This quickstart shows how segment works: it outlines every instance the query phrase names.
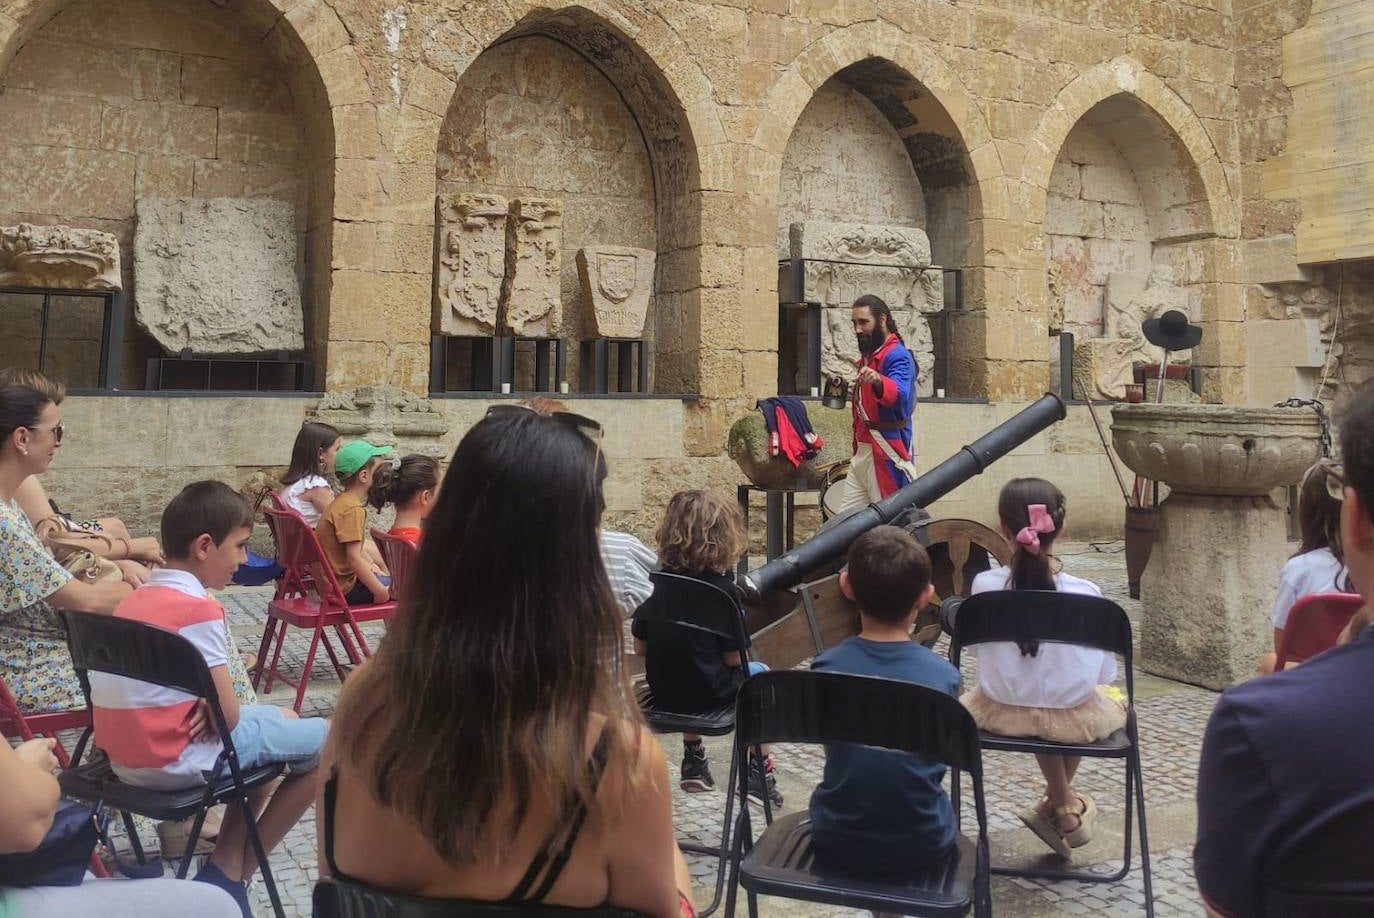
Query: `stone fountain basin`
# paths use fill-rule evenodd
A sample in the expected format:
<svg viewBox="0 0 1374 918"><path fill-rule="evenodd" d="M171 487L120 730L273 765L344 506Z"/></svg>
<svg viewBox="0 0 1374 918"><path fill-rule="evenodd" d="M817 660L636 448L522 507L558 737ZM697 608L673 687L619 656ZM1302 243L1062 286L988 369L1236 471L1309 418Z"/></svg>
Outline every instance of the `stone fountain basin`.
<svg viewBox="0 0 1374 918"><path fill-rule="evenodd" d="M1315 412L1307 408L1254 408L1212 405L1121 404L1113 407L1112 436L1115 449L1126 466L1141 476L1167 484L1174 492L1207 495L1258 496L1299 481L1304 471L1321 456L1321 429Z"/></svg>

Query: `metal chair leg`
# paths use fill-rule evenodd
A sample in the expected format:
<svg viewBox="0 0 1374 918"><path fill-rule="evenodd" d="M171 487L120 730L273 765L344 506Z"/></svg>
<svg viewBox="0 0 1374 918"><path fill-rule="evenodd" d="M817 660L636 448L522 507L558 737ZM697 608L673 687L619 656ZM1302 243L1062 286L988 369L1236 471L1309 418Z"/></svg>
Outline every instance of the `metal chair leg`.
<svg viewBox="0 0 1374 918"><path fill-rule="evenodd" d="M185 879L194 856L196 846L209 808L202 808L197 813L191 830L188 836L186 847L180 861L176 874L178 879Z"/></svg>
<svg viewBox="0 0 1374 918"><path fill-rule="evenodd" d="M265 884L267 888L272 907L276 918L285 918L284 909L270 869L267 856L261 841L248 793L245 789L238 799L243 812L250 842Z"/></svg>
<svg viewBox="0 0 1374 918"><path fill-rule="evenodd" d="M1154 918L1154 909L1149 846L1148 841L1146 811L1143 789L1143 771L1137 747L1133 752L1132 761L1136 773L1135 786L1139 825L1145 907L1147 918Z"/></svg>

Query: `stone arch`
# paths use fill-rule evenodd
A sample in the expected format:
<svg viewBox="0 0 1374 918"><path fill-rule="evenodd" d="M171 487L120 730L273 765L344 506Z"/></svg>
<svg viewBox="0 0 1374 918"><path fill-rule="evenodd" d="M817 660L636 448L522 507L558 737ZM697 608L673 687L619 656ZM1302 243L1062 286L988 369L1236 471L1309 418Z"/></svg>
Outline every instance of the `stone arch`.
<svg viewBox="0 0 1374 918"><path fill-rule="evenodd" d="M264 54L281 70L304 141L301 164L304 213L299 213L302 300L305 307L307 348L318 362L323 360L328 337L335 161L337 154L335 125L343 107L370 104L372 96L366 74L347 30L327 2L312 0L293 4L275 0L229 0L219 6L245 42L260 45ZM0 21L0 76L7 74L24 45L79 0L19 0ZM125 252L126 264L133 253Z"/></svg>
<svg viewBox="0 0 1374 918"><path fill-rule="evenodd" d="M1064 142L1083 117L1100 104L1118 97L1130 97L1176 140L1174 160L1187 173L1185 177L1200 195L1204 209L1198 213L1199 223L1195 235L1233 238L1239 235L1239 219L1235 199L1215 147L1200 119L1180 96L1163 81L1130 57L1122 57L1093 67L1066 85L1043 115L1025 151L1022 174L1028 222L1043 224L1051 172Z"/></svg>
<svg viewBox="0 0 1374 918"><path fill-rule="evenodd" d="M777 225L802 217L779 213L780 186L791 142L811 102L839 86L868 100L899 138L919 185L925 213L921 228L928 231L935 264L968 270L964 277L971 289L984 290L986 266L1001 248L988 240L990 223L1001 223L1007 216L1007 195L1001 159L979 107L933 46L878 20L842 28L811 44L797 56L771 88L754 141L760 151L759 186L779 194L764 207ZM984 386L982 294L978 295L971 310L942 316L951 349L937 348L933 367L923 367L922 387L929 391L948 385L951 394L981 394ZM947 298L964 288L931 273L936 291L944 285ZM757 253L759 266L784 254L775 249ZM921 334L928 360L931 335Z"/></svg>
<svg viewBox="0 0 1374 918"><path fill-rule="evenodd" d="M1091 69L1065 87L1042 118L1028 148L1021 182L1028 222L1044 229L1046 309L1050 329L1075 334L1074 370L1079 386L1099 397L1123 398L1133 367L1160 357L1139 338L1139 322L1167 308L1180 308L1205 325L1204 344L1194 356L1196 363L1214 370L1242 358L1231 345L1237 337L1217 322L1233 316L1240 292L1235 275L1238 216L1226 175L1203 124L1176 93L1130 58L1121 58ZM1219 376L1214 372L1203 377L1210 395Z"/></svg>
<svg viewBox="0 0 1374 918"><path fill-rule="evenodd" d="M436 148L447 129L449 113L481 56L526 39L550 40L575 55L609 83L629 113L647 151L652 182L653 246L657 253L653 299L647 336L653 340L652 385L656 391L698 391L700 385L702 224L700 219L702 186L732 179L727 158L706 156L699 148L702 142L724 144L724 131L711 98L709 83L676 35L659 20L643 18L632 7L625 13L614 5L593 1L554 9L540 8L513 21L498 17L474 36L481 45L480 53L464 54L457 64L457 80L449 80L427 65L413 72L402 115L413 117L416 131L431 130ZM564 248L565 275L578 245L596 241L589 238ZM714 169L714 179L702 174Z"/></svg>

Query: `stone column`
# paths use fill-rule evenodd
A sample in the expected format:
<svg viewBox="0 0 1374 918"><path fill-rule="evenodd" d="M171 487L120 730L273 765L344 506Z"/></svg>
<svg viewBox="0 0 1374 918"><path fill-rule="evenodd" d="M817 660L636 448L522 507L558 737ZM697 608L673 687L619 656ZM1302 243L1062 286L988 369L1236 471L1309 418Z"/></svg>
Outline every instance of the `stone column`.
<svg viewBox="0 0 1374 918"><path fill-rule="evenodd" d="M1265 652L1272 650L1272 627L1268 614L1273 603L1279 572L1286 558L1285 513L1268 497L1236 497L1174 493L1161 503L1159 542L1141 580L1141 594L1147 604L1140 631L1140 665L1148 672L1217 690L1254 676L1256 664Z"/></svg>

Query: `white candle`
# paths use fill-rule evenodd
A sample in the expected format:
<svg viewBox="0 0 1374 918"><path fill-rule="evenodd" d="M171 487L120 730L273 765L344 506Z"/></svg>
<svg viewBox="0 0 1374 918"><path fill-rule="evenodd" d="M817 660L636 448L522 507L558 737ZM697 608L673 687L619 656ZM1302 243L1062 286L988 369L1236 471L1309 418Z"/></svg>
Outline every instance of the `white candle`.
<svg viewBox="0 0 1374 918"><path fill-rule="evenodd" d="M945 398L945 389L941 388L936 388L936 397L941 399Z"/></svg>
<svg viewBox="0 0 1374 918"><path fill-rule="evenodd" d="M559 392L562 394L568 394L570 391L569 382L566 380L561 380L559 383Z"/></svg>
<svg viewBox="0 0 1374 918"><path fill-rule="evenodd" d="M810 387L810 396L814 398L819 397L820 391L818 387Z"/></svg>
<svg viewBox="0 0 1374 918"><path fill-rule="evenodd" d="M501 385L501 394L510 394L512 390L511 387L511 383L507 382L503 382Z"/></svg>

